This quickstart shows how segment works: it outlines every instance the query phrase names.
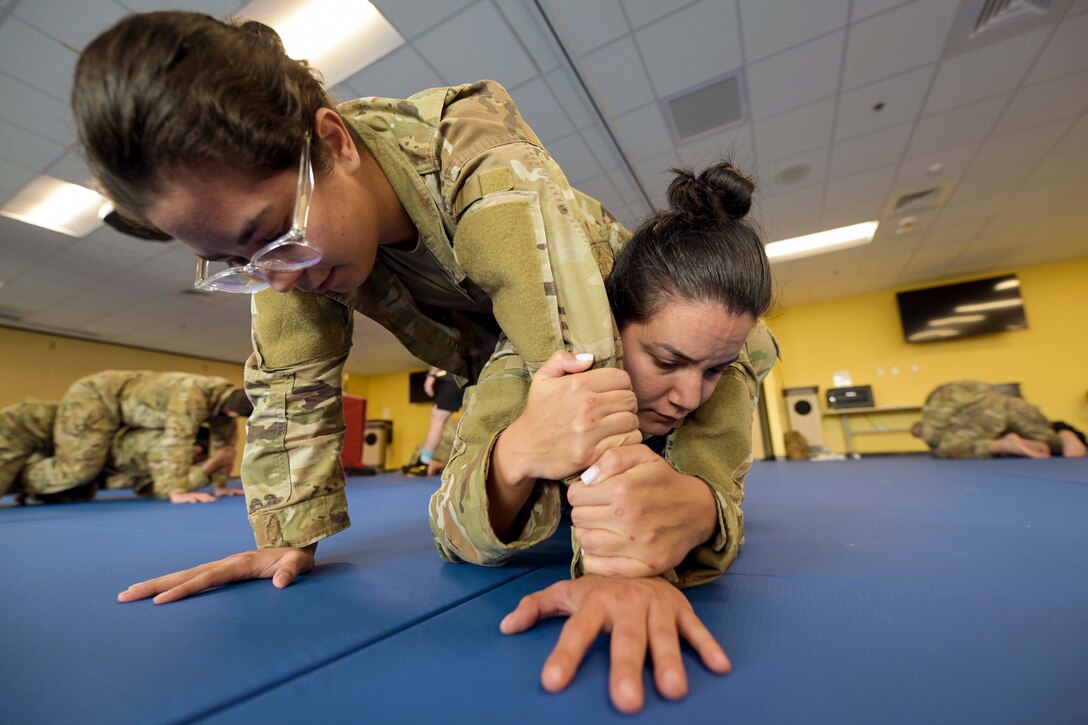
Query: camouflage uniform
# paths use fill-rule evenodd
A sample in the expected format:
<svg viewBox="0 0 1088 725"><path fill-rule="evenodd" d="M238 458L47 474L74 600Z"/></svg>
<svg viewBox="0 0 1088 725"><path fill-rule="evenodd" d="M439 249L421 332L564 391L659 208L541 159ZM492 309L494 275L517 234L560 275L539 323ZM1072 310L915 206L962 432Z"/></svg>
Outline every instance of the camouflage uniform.
<svg viewBox="0 0 1088 725"><path fill-rule="evenodd" d="M160 430L162 434L156 449L147 462L157 495L167 495L171 492L191 490L192 447L199 427L207 422L211 430L210 452L233 442L236 429L234 419L215 415L235 386L223 378L177 373L108 370L77 380L60 401L53 430L53 456L26 464L21 478L28 491L45 494L60 492L93 481L106 466L115 437L123 427Z"/></svg>
<svg viewBox="0 0 1088 725"><path fill-rule="evenodd" d="M945 384L933 391L928 397L922 411L923 423L922 437L938 458L990 458L988 444L1011 431L1024 437L1046 443L1054 453L1061 454L1060 440L1048 421L1037 408L1018 398L995 391L991 385L978 381L967 380Z"/></svg>
<svg viewBox="0 0 1088 725"><path fill-rule="evenodd" d="M39 459L52 454L53 427L56 414L57 403L29 399L0 410L0 496L6 495L17 481L21 472L30 460Z"/></svg>
<svg viewBox="0 0 1088 725"><path fill-rule="evenodd" d="M47 492L30 488L18 476L25 466L53 456L53 430L58 404L53 402L27 400L0 411L0 496L9 492L48 496L53 500L77 489ZM160 429L124 428L114 436L105 466L90 486L79 487L81 494L76 499L90 499L98 487L109 489L132 489L140 495L168 498L169 493L160 482L155 480L152 472L160 468L157 463L164 450L160 444L165 432ZM227 478L225 470L216 471L210 478L197 464L189 468L187 490L195 490L212 484L225 485Z"/></svg>
<svg viewBox="0 0 1088 725"><path fill-rule="evenodd" d="M574 190L522 118L506 91L492 81L425 91L406 100L366 98L342 104L339 109L377 161L420 234L417 245L379 247L373 271L364 284L350 293L261 292L253 299L253 354L246 365L246 388L256 408L249 422L243 469L250 519L258 546L305 546L350 526L339 458L344 426L340 396L341 371L350 350L353 309L383 324L415 357L455 375L461 383L487 379L487 395L477 395L461 419L447 471L470 471L480 477L494 437L521 412L530 375L558 349L593 353L599 365L618 365L621 361L619 341L605 295L602 273L610 271L610 260L630 235L598 202ZM721 453L698 438L692 424L692 445L682 447L695 470L715 481L744 473L721 469ZM750 416L751 392L745 385L744 405ZM495 350L501 329L503 345Z"/></svg>

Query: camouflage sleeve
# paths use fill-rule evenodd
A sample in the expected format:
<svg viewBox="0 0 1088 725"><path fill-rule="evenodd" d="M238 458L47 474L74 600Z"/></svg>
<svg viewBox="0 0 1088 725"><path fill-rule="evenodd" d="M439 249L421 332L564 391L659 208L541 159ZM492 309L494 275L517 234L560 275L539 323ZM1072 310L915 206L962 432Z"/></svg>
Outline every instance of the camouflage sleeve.
<svg viewBox="0 0 1088 725"><path fill-rule="evenodd" d="M349 527L341 454L344 430L341 390L343 366L351 346L352 314L348 308L330 299L296 290L285 294L268 291L253 296L253 353L245 365L245 389L255 407L247 426L247 438L242 464L242 480L246 494L248 513L258 547L305 546Z"/></svg>
<svg viewBox="0 0 1088 725"><path fill-rule="evenodd" d="M988 447L992 439L987 436L980 437L979 432L971 429L951 429L946 431L930 444L934 454L937 458L954 459L966 458L975 459L988 458L992 457Z"/></svg>
<svg viewBox="0 0 1088 725"><path fill-rule="evenodd" d="M668 458L677 470L700 478L709 486L715 498L718 516L717 532L709 541L693 550L666 578L682 588L698 585L714 580L732 565L744 541L743 501L745 476L752 463L751 430L755 405L758 401L759 388L778 358L778 345L768 327L761 321L753 327L739 359L727 369L710 399L678 427L670 443Z"/></svg>
<svg viewBox="0 0 1088 725"><path fill-rule="evenodd" d="M188 490L189 472L192 465L192 449L200 426L209 416L211 403L199 386L190 381L178 383L168 399L163 434L154 452L149 454L148 461L154 489L167 495L171 492Z"/></svg>
<svg viewBox="0 0 1088 725"><path fill-rule="evenodd" d="M208 456L227 446L234 446L237 438L238 426L233 418L221 423L215 422L210 423L209 427ZM212 473L209 482L217 486L224 487L229 483L230 473L229 468L220 468ZM191 471L190 480L194 480Z"/></svg>
<svg viewBox="0 0 1088 725"><path fill-rule="evenodd" d="M129 473L121 473L113 474L107 484L106 488L134 488L141 495L164 499L169 498L170 493L195 491L211 484L212 480L202 469L199 465L193 465L189 468L183 484L179 487L173 480L170 488L164 485L152 475L150 479L150 485L147 484L147 477L141 474ZM148 462L154 466L157 455L156 451L150 451L148 457Z"/></svg>
<svg viewBox="0 0 1088 725"><path fill-rule="evenodd" d="M443 558L449 561L491 565L500 564L514 553L531 547L547 539L555 532L561 517L559 483L539 481L528 503L528 518L518 537L510 542L503 542L494 533L488 515L489 506L486 489L491 453L498 435L522 414L531 379L522 360L506 343L484 368L477 385L466 392L465 411L458 426L450 462L443 471L441 488L432 496L429 506L430 523L435 544Z"/></svg>

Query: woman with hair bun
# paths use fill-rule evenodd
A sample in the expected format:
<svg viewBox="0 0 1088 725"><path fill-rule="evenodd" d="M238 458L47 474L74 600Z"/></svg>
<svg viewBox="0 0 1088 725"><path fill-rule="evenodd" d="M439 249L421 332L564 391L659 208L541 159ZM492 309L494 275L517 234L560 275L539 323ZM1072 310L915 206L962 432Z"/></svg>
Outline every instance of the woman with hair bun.
<svg viewBox="0 0 1088 725"><path fill-rule="evenodd" d="M554 433L547 479L569 479L596 465L607 473L604 452L642 441L637 404L620 356L621 341L604 288L613 257L631 236L599 203L573 189L500 84L491 81L427 90L406 99L363 98L335 105L305 62L288 58L275 31L257 22L227 23L199 13L159 12L127 16L87 45L77 64L71 100L81 145L100 186L128 221L176 237L197 254L197 286L203 290L253 293L253 353L246 364L246 390L254 403L241 472L257 549L134 585L118 596L122 602L152 597L161 604L233 581L268 577L280 589L314 566L317 542L350 526L339 453L343 437L341 374L351 346L354 311L384 325L414 356L472 386L443 479L483 501L487 488L496 442L531 404L536 410L543 380L579 371L575 421ZM714 578L729 565L739 546L739 490L749 462L752 400L773 359L756 361L742 348L708 401L670 435L666 454L673 469L698 482L709 536L682 557L668 517L643 522L674 544L616 555L600 537L589 537L575 552L575 573L663 572L683 586ZM454 554L472 561L496 554L464 548ZM530 400L530 380L535 372L541 383ZM663 417L682 412L679 406L657 411ZM504 436L527 445L516 429ZM575 356L592 355L594 370Z"/></svg>
<svg viewBox="0 0 1088 725"><path fill-rule="evenodd" d="M571 571L576 577L525 598L501 625L506 634L525 630L545 616L572 615L542 673L542 683L550 692L565 688L587 649L604 630L627 637L627 647L612 652L611 696L618 709L633 713L643 705L641 672L647 646L653 653L657 690L671 700L686 695L686 678L679 656L679 635L688 640L713 672L727 673L729 661L677 588L713 580L733 562L743 539L743 476L751 461L750 426L757 385L777 357L777 346L761 319L772 303L772 278L758 230L746 219L755 183L725 161L698 174L677 170L668 191L669 209L647 218L616 258L605 287L622 342L623 362L631 387L605 391L587 384L576 357L559 351L533 376L524 413L499 435L488 464L486 496L463 484L472 476L447 477L431 502L431 524L437 547L448 558L492 565L553 535L560 519L562 487L554 474L573 465L563 456L573 448L554 442L593 417L580 415L584 396L632 396L643 441L609 449L566 490L576 546L585 550ZM704 439L721 442L720 454L732 473L724 489L682 472L695 462L675 443L694 427ZM726 556L709 559L718 543ZM475 395L483 395L488 383L482 378ZM706 566L690 566L690 560L709 562ZM589 425L608 425L598 418Z"/></svg>

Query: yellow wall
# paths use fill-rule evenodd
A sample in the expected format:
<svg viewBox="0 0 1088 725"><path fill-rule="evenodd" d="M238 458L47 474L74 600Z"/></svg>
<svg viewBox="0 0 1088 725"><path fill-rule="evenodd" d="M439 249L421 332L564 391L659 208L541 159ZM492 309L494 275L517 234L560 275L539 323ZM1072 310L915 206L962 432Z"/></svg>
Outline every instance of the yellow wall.
<svg viewBox="0 0 1088 725"><path fill-rule="evenodd" d="M768 401L781 415L788 430L781 398L781 388L818 385L822 397L836 371L849 371L855 385L872 384L877 406L921 405L929 391L947 381L970 378L993 382L1019 382L1025 399L1039 406L1050 419L1064 420L1081 429L1088 427L1088 258L1014 270L1020 277L1029 330L910 345L903 340L894 290L783 309L770 323L783 349L776 387L768 386ZM905 433L855 437L855 447L860 451L923 451L926 446ZM835 451L844 451L840 422L834 418L823 419L824 445ZM872 416L872 422L888 427L906 427L918 415ZM775 433L776 452L782 454L781 426ZM863 420L851 426L864 427ZM943 280L940 284L966 279Z"/></svg>
<svg viewBox="0 0 1088 725"><path fill-rule="evenodd" d="M108 369L131 369L186 372L223 377L241 386L243 378L242 365L113 345L9 328L0 327L0 408L30 397L57 401L75 380L86 375ZM244 441L244 430L239 430L239 441ZM239 463L236 459L233 475L237 475ZM242 446L238 446L239 461Z"/></svg>
<svg viewBox="0 0 1088 725"><path fill-rule="evenodd" d="M387 453L386 468L394 469L405 465L415 448L423 441L428 429L432 407L431 403L409 403L409 372L399 372L377 376L365 376L349 375L345 377L344 388L346 392L366 398L366 416L368 420L387 419L394 421L392 447Z"/></svg>

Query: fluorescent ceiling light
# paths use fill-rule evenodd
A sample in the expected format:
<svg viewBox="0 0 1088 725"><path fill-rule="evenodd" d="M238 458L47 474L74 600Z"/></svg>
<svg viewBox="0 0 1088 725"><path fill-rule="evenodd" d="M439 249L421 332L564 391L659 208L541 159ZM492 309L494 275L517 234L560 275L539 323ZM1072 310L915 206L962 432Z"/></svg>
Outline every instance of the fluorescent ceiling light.
<svg viewBox="0 0 1088 725"><path fill-rule="evenodd" d="M964 315L930 320L927 325L934 326L949 325L954 324L980 322L986 319L986 315L978 314L980 315Z"/></svg>
<svg viewBox="0 0 1088 725"><path fill-rule="evenodd" d="M321 72L326 87L334 86L403 44L405 40L372 3L365 0L254 0L237 12L238 17L260 21L274 28L280 35L289 56L306 62Z"/></svg>
<svg viewBox="0 0 1088 725"><path fill-rule="evenodd" d="M1000 300L991 302L956 306L953 311L957 313L963 313L982 312L990 310L1022 306L1022 301L1018 298L1016 299Z"/></svg>
<svg viewBox="0 0 1088 725"><path fill-rule="evenodd" d="M878 221L871 221L770 243L766 247L767 257L773 261L783 261L855 247L870 243L878 227Z"/></svg>
<svg viewBox="0 0 1088 725"><path fill-rule="evenodd" d="M994 286L994 290L998 291L1016 288L1020 286L1020 280L1013 278L998 283Z"/></svg>
<svg viewBox="0 0 1088 725"><path fill-rule="evenodd" d="M931 339L937 339L955 336L960 333L958 330L948 329L935 329L933 330L928 330L910 335L907 341L917 341Z"/></svg>
<svg viewBox="0 0 1088 725"><path fill-rule="evenodd" d="M46 176L40 176L28 184L0 208L0 215L45 228L74 237L84 237L102 223L98 213L107 200L93 190Z"/></svg>

